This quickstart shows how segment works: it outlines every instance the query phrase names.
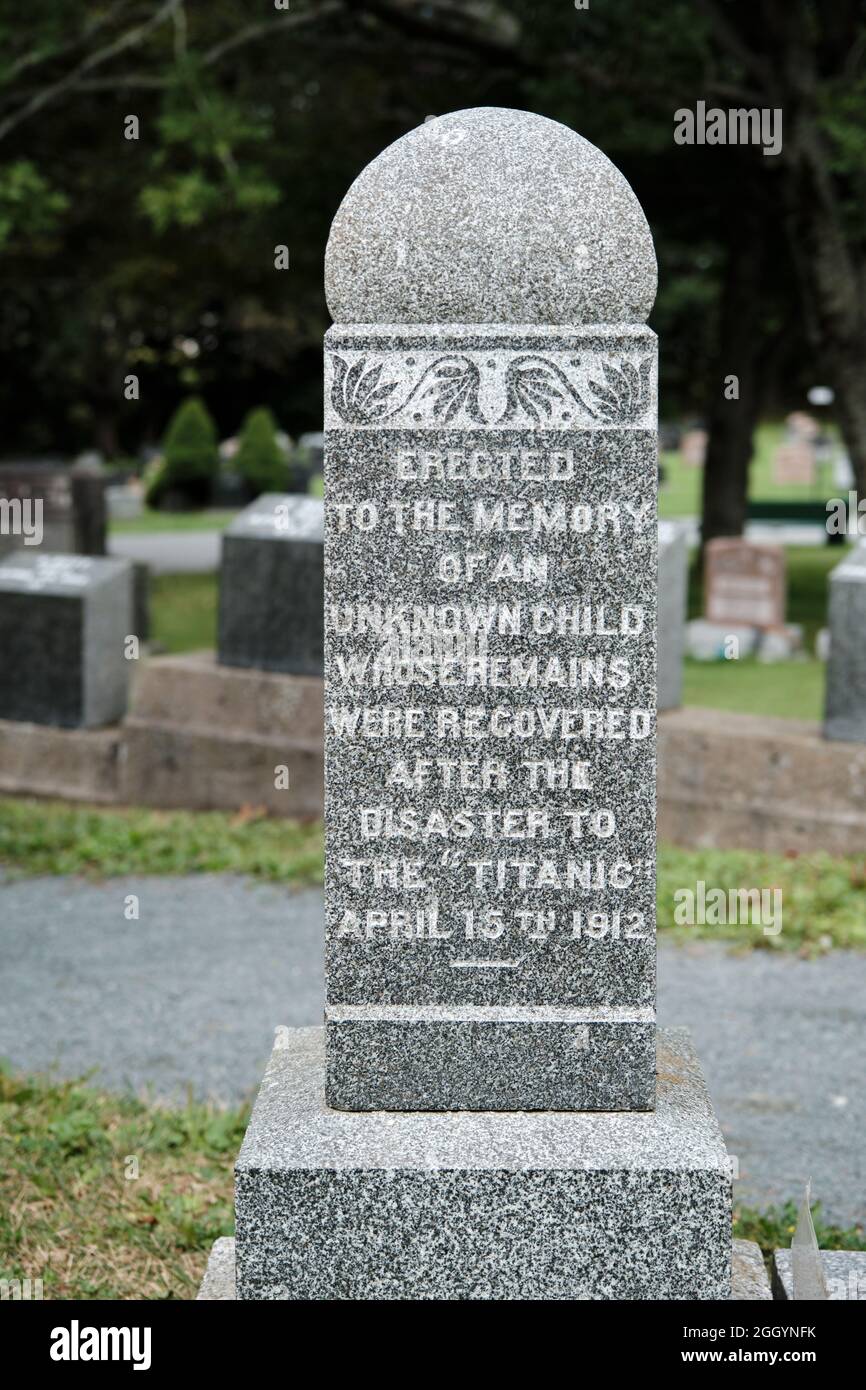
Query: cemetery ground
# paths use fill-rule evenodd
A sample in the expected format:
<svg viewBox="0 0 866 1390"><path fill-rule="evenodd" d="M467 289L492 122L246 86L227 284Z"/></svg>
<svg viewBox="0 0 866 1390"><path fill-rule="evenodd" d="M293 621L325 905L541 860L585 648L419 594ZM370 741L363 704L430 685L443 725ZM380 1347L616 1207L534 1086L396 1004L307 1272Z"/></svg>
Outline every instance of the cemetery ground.
<svg viewBox="0 0 866 1390"><path fill-rule="evenodd" d="M273 1010L282 1008L281 1023L310 1021L285 1010L286 975L302 1009L316 1009L323 860L321 826L268 818L251 806L236 814L113 810L16 798L0 804L0 866L19 921L32 900L55 933L50 957L63 960L62 941L85 933L90 943L83 972L104 958L105 981L117 981L101 1002L102 1026L71 979L42 1003L36 1022L42 1049L29 1068L19 1058L0 1075L0 1169L6 1215L0 1225L0 1263L5 1271L43 1270L46 1298L193 1298L213 1239L232 1232L232 1169L248 1116L260 1032L264 1052ZM748 1007L798 1009L815 994L811 1056L825 1055L820 1020L828 991L841 1014L857 1012L857 970L866 957L866 872L861 859L688 851L660 845L658 902L662 980L669 979L668 1022L695 988L731 998L731 973L759 966ZM160 1093L152 1057L163 1058L163 1081L170 1075L172 1018L190 1010L190 984L201 973L200 997L185 1025L190 1037L204 1035L217 981L239 1001L257 1000L245 1039L207 1037L198 1051L222 1054L227 1073L213 1072L185 1095ZM758 882L778 886L784 895L784 929L766 937L758 926L676 926L671 905L677 887L700 880L727 888ZM789 1243L796 1213L785 1175L774 1202L736 1204L736 1234L759 1241L765 1253ZM146 907L141 924L123 920L122 901L130 890L162 898L162 937L141 948L142 957L152 955L151 976L119 967L134 932L150 932ZM96 1035L113 1020L117 1058L75 1056L52 1068L52 1037ZM865 1248L858 1215L838 1221L831 1202L827 1220L815 1213L823 1248ZM165 978L160 963L170 940L176 941L181 975L167 990L177 1002L154 1017L148 981ZM809 1118L770 1109L751 1123L770 1126L781 1169L791 1157L777 1133L801 1137ZM124 1067L143 1050L142 1070L155 1084L119 1080ZM742 1057L733 1048L722 1085L741 1085ZM761 1105L755 1077L767 1063L756 1058L743 1109ZM287 908L292 926L289 958L275 969L277 943L284 941ZM771 971L793 960L800 982L787 1003L793 976ZM724 1049L701 1047L711 1075ZM805 1143L827 1144L827 1135L816 1126ZM262 985L271 973L273 1000L263 1005ZM837 1143L847 1111L833 1111ZM249 1088L230 1071L250 1067ZM223 1104L205 1104L204 1096L222 1091ZM705 1013L706 998L693 996L694 1011ZM186 1041L175 1038L174 1057L183 1057ZM114 913L118 929L106 932L104 919ZM129 1177L129 1159L136 1159L138 1177ZM226 937L245 946L231 954ZM259 970L259 984L242 972Z"/></svg>

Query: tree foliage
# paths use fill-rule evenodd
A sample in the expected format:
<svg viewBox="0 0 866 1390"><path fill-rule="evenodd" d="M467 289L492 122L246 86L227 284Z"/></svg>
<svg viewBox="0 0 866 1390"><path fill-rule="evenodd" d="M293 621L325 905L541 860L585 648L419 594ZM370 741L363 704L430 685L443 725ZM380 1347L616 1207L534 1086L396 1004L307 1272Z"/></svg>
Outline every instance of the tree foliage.
<svg viewBox="0 0 866 1390"><path fill-rule="evenodd" d="M804 389L820 376L836 385L852 450L866 486L866 280L862 269L866 234L866 14L860 0L668 1L663 7L613 0L581 10L555 0L294 0L288 9L223 0L66 0L30 0L25 24L19 8L0 15L0 405L7 428L4 448L73 450L93 443L110 453L157 441L178 398L192 390L206 399L224 433L259 400L277 409L292 433L321 427L321 336L329 320L322 290L322 260L331 218L351 180L385 145L433 114L473 105L525 106L566 122L603 148L627 175L649 216L660 260L660 294L651 322L662 337L662 413L712 416L735 342L758 344L744 356L753 379L748 409L724 450L714 487L730 476L740 489L752 413L802 403ZM699 100L716 105L781 107L786 145L776 160L751 147L707 149L673 144L674 112ZM122 387L130 371L142 381L139 401L126 401ZM290 270L275 269L274 248L290 247ZM743 269L756 236L767 254ZM130 115L138 121L138 139L126 139Z"/></svg>
<svg viewBox="0 0 866 1390"><path fill-rule="evenodd" d="M248 486L253 496L268 492L283 492L287 490L288 476L288 466L286 457L277 440L277 428L275 419L269 408L254 408L247 415L242 426L235 463L236 470Z"/></svg>

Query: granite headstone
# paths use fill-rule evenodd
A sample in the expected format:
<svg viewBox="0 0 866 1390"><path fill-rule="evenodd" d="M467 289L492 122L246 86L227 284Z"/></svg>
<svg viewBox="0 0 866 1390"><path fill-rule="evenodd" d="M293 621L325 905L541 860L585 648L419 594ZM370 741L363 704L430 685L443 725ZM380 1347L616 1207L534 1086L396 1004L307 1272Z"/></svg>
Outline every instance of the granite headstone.
<svg viewBox="0 0 866 1390"><path fill-rule="evenodd" d="M323 505L321 499L287 494L264 494L237 516L223 534L219 598L218 657L221 664L308 676L323 674Z"/></svg>
<svg viewBox="0 0 866 1390"><path fill-rule="evenodd" d="M48 554L75 553L87 555L104 555L106 551L106 524L105 477L101 470L85 462L69 467L59 459L17 460L0 461L0 556L24 545ZM25 537L21 531L19 517L24 516L30 527L38 514L40 534Z"/></svg>
<svg viewBox="0 0 866 1390"><path fill-rule="evenodd" d="M21 549L0 560L0 647L4 653L0 669L0 718L69 727L88 727L115 722L126 712L130 663L125 652L125 639L134 633L132 567L127 560L51 554Z"/></svg>
<svg viewBox="0 0 866 1390"><path fill-rule="evenodd" d="M601 152L561 125L526 112L480 108L430 120L383 152L352 186L335 218L325 264L329 306L336 322L326 337L326 1049L321 1030L281 1030L236 1167L237 1296L242 1299L725 1298L731 1265L730 1166L691 1048L682 1033L659 1036L657 1098L654 951L656 626L656 338L645 326L657 280L651 235L631 188Z"/></svg>
<svg viewBox="0 0 866 1390"><path fill-rule="evenodd" d="M827 739L866 743L866 585L866 543L860 542L831 573L829 584L829 615L830 633L829 656L827 669L824 732Z"/></svg>
<svg viewBox="0 0 866 1390"><path fill-rule="evenodd" d="M454 300L448 323L387 323L400 270L385 285L345 276L380 181L411 178L413 139L404 141L403 164L351 190L335 220L325 272L340 320L326 337L326 952L329 1103L345 1109L635 1109L654 1104L654 778L656 619L656 338L639 319L651 301L656 276L648 228L629 188L596 150L564 131L562 155L580 156L598 194L581 209L589 251L586 268L550 299L549 261L567 250L549 246L529 264L519 322L484 325L478 276L457 263L440 266ZM437 243L422 210L410 258L417 272L403 306L417 319L441 317L442 280L417 264ZM604 289L606 322L568 323L563 315L612 264ZM629 262L607 260L608 220L619 222L632 251ZM513 139L533 139L532 118L514 117ZM449 125L430 123L422 142L447 141ZM486 291L507 302L518 290L498 283ZM492 257L484 272L497 277L502 268Z"/></svg>
<svg viewBox="0 0 866 1390"><path fill-rule="evenodd" d="M688 548L686 527L670 520L658 523L658 641L657 704L659 710L678 708L682 702L683 662L685 646L688 576Z"/></svg>
<svg viewBox="0 0 866 1390"><path fill-rule="evenodd" d="M781 628L785 622L785 557L783 547L776 545L760 544L737 538L717 538L708 542L705 548L705 616L709 623L732 627L745 626L761 629Z"/></svg>

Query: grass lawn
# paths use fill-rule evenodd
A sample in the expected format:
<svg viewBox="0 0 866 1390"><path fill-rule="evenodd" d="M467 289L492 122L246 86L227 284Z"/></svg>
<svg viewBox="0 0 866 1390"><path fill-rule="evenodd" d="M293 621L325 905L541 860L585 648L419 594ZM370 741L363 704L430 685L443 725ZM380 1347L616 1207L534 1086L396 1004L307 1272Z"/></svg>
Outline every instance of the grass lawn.
<svg viewBox="0 0 866 1390"><path fill-rule="evenodd" d="M146 508L142 515L133 519L113 519L109 524L109 534L143 534L157 532L174 532L212 530L223 530L238 514L238 509L205 509L189 512L165 512Z"/></svg>
<svg viewBox="0 0 866 1390"><path fill-rule="evenodd" d="M83 1081L67 1081L0 1071L0 1279L42 1279L45 1300L193 1300L214 1238L233 1233L233 1166L249 1116L246 1108L220 1110L191 1102L182 1110L162 1108L131 1097L108 1095ZM796 1219L795 1204L762 1211L738 1206L734 1214L734 1235L758 1241L766 1258L773 1249L789 1245ZM846 1231L823 1222L817 1204L812 1213L822 1249L866 1249L861 1227Z"/></svg>
<svg viewBox="0 0 866 1390"><path fill-rule="evenodd" d="M0 863L8 873L32 875L49 874L76 874L99 878L130 874L171 874L221 871L247 874L270 881L300 886L323 881L323 851L321 823L291 821L243 811L233 815L220 812L160 811L137 808L105 809L54 801L13 798L0 800Z"/></svg>
<svg viewBox="0 0 866 1390"><path fill-rule="evenodd" d="M726 661L707 663L687 660L684 667L683 704L687 706L701 706L734 712L820 722L823 716L825 670L824 663L811 659L806 661L763 664L754 660Z"/></svg>
<svg viewBox="0 0 866 1390"><path fill-rule="evenodd" d="M233 872L295 887L323 882L322 827L254 814L167 812L140 809L112 810L31 799L0 799L0 864L10 875L79 874L96 878L155 873ZM691 851L660 844L658 856L658 927L672 941L722 940L742 949L797 950L808 956L838 946L866 950L866 864L861 857L835 858L819 853L790 857L738 851ZM782 931L776 936L766 936L760 926L681 926L674 922L676 890L695 886L698 881L727 891L746 887L782 890Z"/></svg>
<svg viewBox="0 0 866 1390"><path fill-rule="evenodd" d="M154 576L151 581L151 639L172 654L215 647L217 638L218 581L214 573L183 573L179 574Z"/></svg>
<svg viewBox="0 0 866 1390"><path fill-rule="evenodd" d="M0 1070L0 1278L42 1279L44 1299L194 1299L213 1239L233 1233L232 1170L248 1119L246 1110L220 1110L191 1102L182 1110L163 1109L130 1097L109 1096L84 1083L23 1076Z"/></svg>
<svg viewBox="0 0 866 1390"><path fill-rule="evenodd" d="M783 439L785 429L781 423L764 423L756 430L754 443L755 451L750 467L748 493L750 500L823 501L837 493L830 464L816 468L816 482L812 484L778 484L773 479L773 455ZM686 465L678 452L665 451L660 458L665 472L665 481L659 491L659 516L666 518L700 515L703 468Z"/></svg>

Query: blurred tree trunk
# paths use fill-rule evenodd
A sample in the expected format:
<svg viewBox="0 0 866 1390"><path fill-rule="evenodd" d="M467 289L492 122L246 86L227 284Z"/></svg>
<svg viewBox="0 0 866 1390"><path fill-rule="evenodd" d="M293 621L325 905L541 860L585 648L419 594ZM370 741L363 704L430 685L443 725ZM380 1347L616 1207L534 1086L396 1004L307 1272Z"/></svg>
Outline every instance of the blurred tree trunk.
<svg viewBox="0 0 866 1390"><path fill-rule="evenodd" d="M786 198L788 227L794 261L801 287L810 339L816 351L816 377L825 373L836 394L836 413L851 460L858 492L866 497L866 274L854 254L844 226L845 213L830 168L830 157L808 102L791 111L786 158ZM806 58L800 77L807 93L814 74Z"/></svg>
<svg viewBox="0 0 866 1390"><path fill-rule="evenodd" d="M837 416L848 449L858 491L866 497L866 271L863 267L864 235L863 165L851 153L866 112L863 81L865 36L862 0L838 0L819 9L812 0L765 0L761 6L723 6L719 0L696 0L716 39L757 87L753 104L780 110L784 119L783 148L778 158L784 213L802 298L803 317L816 353L815 374L826 374L835 391ZM828 112L837 125L834 140L827 133Z"/></svg>
<svg viewBox="0 0 866 1390"><path fill-rule="evenodd" d="M758 217L748 215L747 208L755 205L747 199L731 223L728 264L723 287L719 331L719 347L712 399L707 412L708 443L703 482L702 544L718 536L739 536L743 531L746 518L749 465L760 400L761 318L761 285L765 246ZM736 376L739 399L726 398L726 378Z"/></svg>

